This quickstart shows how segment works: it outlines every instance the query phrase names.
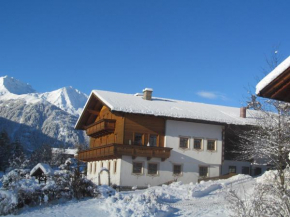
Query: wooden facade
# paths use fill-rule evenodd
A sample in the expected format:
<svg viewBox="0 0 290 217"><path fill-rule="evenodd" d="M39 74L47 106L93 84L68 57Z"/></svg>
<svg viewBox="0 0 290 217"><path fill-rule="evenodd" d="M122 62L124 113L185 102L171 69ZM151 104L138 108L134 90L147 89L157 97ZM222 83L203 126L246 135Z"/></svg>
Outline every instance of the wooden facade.
<svg viewBox="0 0 290 217"><path fill-rule="evenodd" d="M111 113L111 112L107 106L103 106L99 114L95 119L94 123L86 127L86 131L88 136L90 136L90 148L92 148L99 147L104 145L116 143L119 144L123 144L124 136L124 117L120 115L116 115ZM95 126L99 124L97 123L103 124L100 126L100 130L103 126L107 132L108 133L101 134L96 135L98 136L93 136L88 133L92 130L93 131Z"/></svg>
<svg viewBox="0 0 290 217"><path fill-rule="evenodd" d="M104 145L99 147L91 148L87 150L80 152L78 158L84 161L91 161L104 160L120 158L122 157L122 155L132 156L133 159L137 157L147 157L147 160L150 160L152 158L161 158L162 161L170 157L170 153L171 149L169 148L158 147L138 146L134 145L114 144L107 144L109 145Z"/></svg>
<svg viewBox="0 0 290 217"><path fill-rule="evenodd" d="M150 158L160 158L164 160L170 157L171 148L164 147L165 127L165 119L159 117L125 113L114 113L100 100L96 97L93 97L88 103L82 115L80 124L75 128L85 130L90 139L89 150L81 151L78 156L79 159L86 162L91 161L111 159L121 158L123 155L132 156L132 158L138 157L138 156Z"/></svg>
<svg viewBox="0 0 290 217"><path fill-rule="evenodd" d="M124 138L124 144L134 144L134 136L137 132L138 133L142 134L142 145L148 145L150 135L156 135L157 137L157 142L156 146L159 147L164 147L165 125L165 119L163 118L153 116L149 116L132 114L125 114L124 133L125 131Z"/></svg>

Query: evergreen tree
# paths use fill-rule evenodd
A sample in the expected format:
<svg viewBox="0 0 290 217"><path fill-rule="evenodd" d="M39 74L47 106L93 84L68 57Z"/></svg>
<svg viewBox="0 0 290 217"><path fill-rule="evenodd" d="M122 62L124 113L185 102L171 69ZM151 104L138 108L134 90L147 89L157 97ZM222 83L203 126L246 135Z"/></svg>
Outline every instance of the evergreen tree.
<svg viewBox="0 0 290 217"><path fill-rule="evenodd" d="M52 163L52 153L51 146L47 144L44 144L39 147L31 154L30 161L30 166L32 166L32 167L39 163L43 163L50 164Z"/></svg>
<svg viewBox="0 0 290 217"><path fill-rule="evenodd" d="M15 169L22 169L27 167L28 165L28 161L27 157L24 152L23 147L20 142L21 141L17 140L16 141L10 144L9 163L9 167Z"/></svg>
<svg viewBox="0 0 290 217"><path fill-rule="evenodd" d="M0 171L5 171L6 169L9 165L9 160L11 149L10 144L10 140L6 131L3 130L0 134Z"/></svg>

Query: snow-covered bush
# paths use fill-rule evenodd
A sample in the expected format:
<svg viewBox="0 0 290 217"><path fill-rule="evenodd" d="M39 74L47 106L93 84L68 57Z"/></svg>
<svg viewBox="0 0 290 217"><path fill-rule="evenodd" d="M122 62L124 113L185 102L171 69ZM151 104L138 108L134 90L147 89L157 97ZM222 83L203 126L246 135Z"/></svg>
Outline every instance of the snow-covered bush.
<svg viewBox="0 0 290 217"><path fill-rule="evenodd" d="M3 174L2 180L2 184L4 189L10 189L18 186L18 181L22 180L24 178L28 175L30 171L25 169L15 169L4 175Z"/></svg>
<svg viewBox="0 0 290 217"><path fill-rule="evenodd" d="M85 197L94 197L98 196L99 192L97 191L96 186L93 182L83 177L82 178L81 170L79 166L79 162L78 161L78 165L73 171L73 175L72 182L71 184L73 193L75 198L79 199Z"/></svg>
<svg viewBox="0 0 290 217"><path fill-rule="evenodd" d="M6 191L0 190L0 215L5 215L9 214L14 213L17 207L17 200L14 194L10 191Z"/></svg>
<svg viewBox="0 0 290 217"><path fill-rule="evenodd" d="M66 199L70 199L74 197L73 196L71 186L72 172L67 170L57 170L59 171L55 171L53 176L52 177L52 182L48 183L43 189L44 193L48 196L48 199L49 201L62 198Z"/></svg>
<svg viewBox="0 0 290 217"><path fill-rule="evenodd" d="M48 177L46 182L39 183L39 181L33 177L29 176L29 171L16 169L3 176L3 189L0 193L0 215L10 213L14 211L15 209L23 207L25 205L36 205L60 199L68 200L73 198L94 197L98 196L99 193L95 184L88 180L79 176L76 177L75 173L71 171L67 170L59 170L54 172L54 174Z"/></svg>
<svg viewBox="0 0 290 217"><path fill-rule="evenodd" d="M247 195L246 194L242 195L238 194L236 191L232 190L228 191L227 199L229 202L229 206L233 213L233 217L261 217L268 216L266 217L286 216L290 216L290 172L289 168L284 169L285 179L285 189L281 189L281 186L279 182L279 176L278 171L268 171L260 177L257 178L257 182L252 193Z"/></svg>

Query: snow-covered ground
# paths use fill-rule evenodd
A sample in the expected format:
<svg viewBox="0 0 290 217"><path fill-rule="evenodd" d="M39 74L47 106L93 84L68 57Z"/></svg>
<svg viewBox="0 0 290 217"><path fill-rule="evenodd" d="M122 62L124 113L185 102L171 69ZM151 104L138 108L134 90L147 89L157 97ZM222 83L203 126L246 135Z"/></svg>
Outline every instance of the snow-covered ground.
<svg viewBox="0 0 290 217"><path fill-rule="evenodd" d="M227 217L231 214L227 207L227 202L226 197L227 193L231 188L242 194L246 192L250 194L257 180L247 175L238 175L226 180L222 180L203 182L196 184L184 184L177 182L170 185L164 185L160 187L151 187L145 190L139 190L128 192L121 192L111 196L106 196L96 199L89 199L78 201L72 201L55 205L44 205L34 208L27 208L21 211L18 216L24 217L63 216L61 217L86 216L134 216L178 216ZM102 192L108 191L104 186Z"/></svg>

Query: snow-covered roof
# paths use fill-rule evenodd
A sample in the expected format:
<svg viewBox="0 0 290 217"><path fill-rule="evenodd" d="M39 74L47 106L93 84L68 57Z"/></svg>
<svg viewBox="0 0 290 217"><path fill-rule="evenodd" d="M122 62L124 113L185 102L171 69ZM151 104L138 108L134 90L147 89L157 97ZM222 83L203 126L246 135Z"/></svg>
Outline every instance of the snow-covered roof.
<svg viewBox="0 0 290 217"><path fill-rule="evenodd" d="M52 153L55 154L60 154L58 153L62 154L73 155L77 155L78 150L76 149L70 149L56 148L52 148Z"/></svg>
<svg viewBox="0 0 290 217"><path fill-rule="evenodd" d="M259 82L256 86L256 93L258 96L260 92L268 85L273 81L280 75L288 68L290 67L290 56L281 63L272 71Z"/></svg>
<svg viewBox="0 0 290 217"><path fill-rule="evenodd" d="M30 172L30 176L34 176L32 175L39 169L41 169L45 175L51 175L55 172L54 171L48 164L41 163L38 163Z"/></svg>
<svg viewBox="0 0 290 217"><path fill-rule="evenodd" d="M152 100L144 100L141 96L132 94L128 94L113 92L97 90L93 90L89 98L85 107L87 106L89 101L93 98L93 94L94 95L110 108L112 112L119 112L139 114L150 115L172 118L181 119L186 119L206 121L215 122L225 124L233 124L240 125L255 124L255 117L257 117L257 111L247 110L247 118L240 118L240 108L214 105L201 103L160 98L156 97L152 97ZM79 124L80 120L82 117L81 115L78 121L77 120L76 129Z"/></svg>

